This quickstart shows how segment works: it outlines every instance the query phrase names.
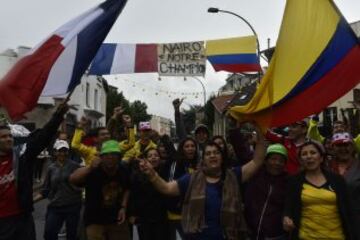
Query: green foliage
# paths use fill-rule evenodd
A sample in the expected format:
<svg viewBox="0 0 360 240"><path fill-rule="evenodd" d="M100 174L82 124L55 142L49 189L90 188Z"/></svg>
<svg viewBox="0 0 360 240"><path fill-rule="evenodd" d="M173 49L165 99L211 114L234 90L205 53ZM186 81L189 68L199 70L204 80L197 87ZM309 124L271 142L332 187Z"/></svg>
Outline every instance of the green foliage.
<svg viewBox="0 0 360 240"><path fill-rule="evenodd" d="M130 104L130 112L134 122L136 124L142 121L149 121L151 118L151 114L150 116L147 112L147 107L146 103L137 100Z"/></svg>
<svg viewBox="0 0 360 240"><path fill-rule="evenodd" d="M107 103L106 118L107 120L111 117L113 113L113 109L116 107L121 106L125 109L125 114L130 114L135 124L137 124L141 121L149 121L151 118L151 114L150 116L147 112L147 107L146 103L137 100L131 103L130 101L125 98L122 92L118 93L116 88L109 88L109 90L107 96Z"/></svg>

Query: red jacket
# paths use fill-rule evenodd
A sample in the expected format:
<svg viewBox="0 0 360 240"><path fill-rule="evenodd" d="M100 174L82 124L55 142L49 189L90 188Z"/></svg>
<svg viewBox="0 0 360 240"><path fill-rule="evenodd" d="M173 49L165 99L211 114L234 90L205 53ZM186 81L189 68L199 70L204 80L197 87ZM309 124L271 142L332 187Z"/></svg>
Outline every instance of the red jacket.
<svg viewBox="0 0 360 240"><path fill-rule="evenodd" d="M271 131L267 131L266 136L266 137L270 142L283 144L287 150L288 152L288 160L286 164L286 171L287 171L289 175L293 175L299 172L300 168L300 164L298 158L298 146L290 139L289 138L279 134L277 134Z"/></svg>

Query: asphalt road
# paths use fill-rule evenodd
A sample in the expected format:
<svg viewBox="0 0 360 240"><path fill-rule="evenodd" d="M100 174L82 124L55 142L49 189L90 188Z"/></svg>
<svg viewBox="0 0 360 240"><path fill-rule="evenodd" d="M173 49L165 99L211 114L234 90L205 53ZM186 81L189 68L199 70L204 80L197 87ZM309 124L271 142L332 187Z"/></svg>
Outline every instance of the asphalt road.
<svg viewBox="0 0 360 240"><path fill-rule="evenodd" d="M35 223L36 233L37 240L41 240L45 239L43 237L45 222L46 207L48 202L45 200L39 202L34 205L35 211L34 209L33 215ZM134 239L132 240L138 240L137 232L135 230L134 232ZM66 240L66 237L59 237L59 240Z"/></svg>

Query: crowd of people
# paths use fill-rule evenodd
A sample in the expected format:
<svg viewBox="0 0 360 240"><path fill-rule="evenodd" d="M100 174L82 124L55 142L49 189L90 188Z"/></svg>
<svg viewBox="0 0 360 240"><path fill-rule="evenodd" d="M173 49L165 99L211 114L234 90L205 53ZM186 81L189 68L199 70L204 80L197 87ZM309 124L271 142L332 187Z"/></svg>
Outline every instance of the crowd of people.
<svg viewBox="0 0 360 240"><path fill-rule="evenodd" d="M358 139L351 136L344 122L339 121L334 124L333 135L325 139L318 130L316 118L294 122L283 131L269 130L265 134L255 122L245 124L251 125L251 130L243 132L241 123L225 136L213 136L206 125L198 125L191 134L186 133L180 108L182 101L176 98L173 102L178 145L168 135L161 136L152 129L149 122L141 122L135 127L131 116L125 113L123 107L116 107L106 127L89 128L88 120L84 117L79 122L71 139L63 132L57 131L68 108L66 103L61 104L50 120L43 128L31 133L19 142L9 126L0 126L0 240L35 240L34 221L32 215L33 203L48 198L44 235L44 240L56 240L64 225L67 240L85 239L90 240L131 240L135 228L140 240L174 240L179 237L185 240L260 240L311 239L355 240L360 238L360 171ZM40 191L33 194L34 171L46 148L51 156Z"/></svg>

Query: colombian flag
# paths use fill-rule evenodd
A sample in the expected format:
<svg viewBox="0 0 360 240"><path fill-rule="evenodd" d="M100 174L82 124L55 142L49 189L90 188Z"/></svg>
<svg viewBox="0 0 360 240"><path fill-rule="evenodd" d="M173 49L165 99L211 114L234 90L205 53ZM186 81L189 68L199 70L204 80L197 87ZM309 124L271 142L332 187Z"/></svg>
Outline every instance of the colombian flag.
<svg viewBox="0 0 360 240"><path fill-rule="evenodd" d="M252 100L244 106L236 106L230 109L230 114L239 120L249 118L254 119L264 126L273 127L286 125L304 118L310 115L321 111L356 86L360 81L360 47L358 39L335 5L332 0L288 0L286 6L282 24L274 55L267 71L260 83Z"/></svg>
<svg viewBox="0 0 360 240"><path fill-rule="evenodd" d="M212 65L216 71L241 72L253 72L260 71L261 69L258 56L256 53L257 46L256 37L254 36L246 36L248 37L230 38L228 39L210 40L206 42L206 52L207 58Z"/></svg>

